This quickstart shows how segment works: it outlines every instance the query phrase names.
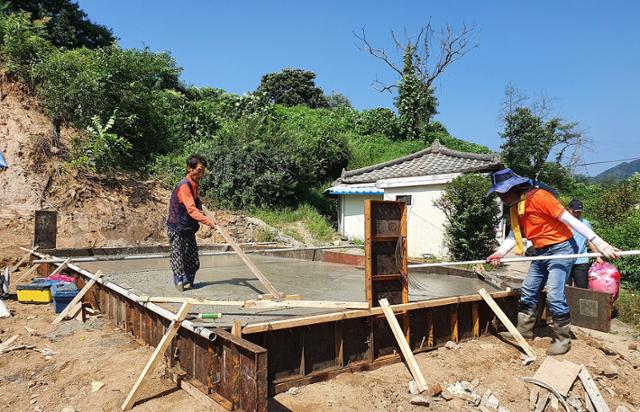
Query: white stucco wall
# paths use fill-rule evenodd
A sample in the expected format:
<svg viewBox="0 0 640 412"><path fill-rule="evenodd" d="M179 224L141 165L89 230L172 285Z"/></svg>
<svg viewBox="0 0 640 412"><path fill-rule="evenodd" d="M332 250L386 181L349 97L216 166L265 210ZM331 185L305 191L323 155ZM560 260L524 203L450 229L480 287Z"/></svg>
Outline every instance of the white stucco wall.
<svg viewBox="0 0 640 412"><path fill-rule="evenodd" d="M341 235L348 237L350 239L355 239L364 240L364 203L365 199L383 200L383 195L340 195L340 208L338 212L340 220L339 226Z"/></svg>
<svg viewBox="0 0 640 412"><path fill-rule="evenodd" d="M435 185L402 187L394 188L385 188L384 200L396 200L396 196L401 195L412 195L412 204L408 206L407 233L408 253L410 257L421 257L425 254L431 254L435 256L442 256L446 254L446 249L443 244L445 215L432 203L442 195L445 186L442 184Z"/></svg>

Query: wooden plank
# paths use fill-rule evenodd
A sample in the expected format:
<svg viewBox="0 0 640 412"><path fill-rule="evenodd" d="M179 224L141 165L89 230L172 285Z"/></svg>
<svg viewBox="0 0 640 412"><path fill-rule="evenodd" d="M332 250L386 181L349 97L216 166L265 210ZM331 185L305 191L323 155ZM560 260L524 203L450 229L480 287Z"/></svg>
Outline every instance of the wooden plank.
<svg viewBox="0 0 640 412"><path fill-rule="evenodd" d="M68 258L58 266L53 272L49 274L49 276L53 276L58 274L64 270L71 261L72 259L70 258Z"/></svg>
<svg viewBox="0 0 640 412"><path fill-rule="evenodd" d="M172 341L179 329L182 322L189 312L191 305L190 303L183 303L176 315L175 319L171 324L160 342L156 347L151 357L145 366L142 372L121 407L122 411L131 409L135 401L135 397L140 389L147 374L153 371L162 357L161 356Z"/></svg>
<svg viewBox="0 0 640 412"><path fill-rule="evenodd" d="M478 303L474 302L471 307L472 309L472 315L473 333L473 337L479 337L480 335L480 318L479 314Z"/></svg>
<svg viewBox="0 0 640 412"><path fill-rule="evenodd" d="M283 294L277 291L271 283L248 257L237 243L228 233L222 225L216 223L216 228L218 231L250 270L273 297L275 299L279 299L283 297ZM208 211L205 206L204 213L208 215Z"/></svg>
<svg viewBox="0 0 640 412"><path fill-rule="evenodd" d="M13 283L18 284L25 278L32 274L38 269L41 264L35 263L37 264L32 265L30 269L24 273L20 275L20 276L15 282L11 282Z"/></svg>
<svg viewBox="0 0 640 412"><path fill-rule="evenodd" d="M206 389L201 386L198 381L194 381L190 382L183 379L183 377L172 371L169 371L172 381L177 384L178 387L186 391L191 396L202 404L206 409L213 410L217 410L220 406L229 411L233 411L233 406L230 401L218 394L215 393L207 395L205 391Z"/></svg>
<svg viewBox="0 0 640 412"><path fill-rule="evenodd" d="M427 390L427 383L415 359L402 330L399 325L396 317L386 299L381 299L379 302L381 307L395 337L405 360L420 392Z"/></svg>
<svg viewBox="0 0 640 412"><path fill-rule="evenodd" d="M378 307L374 307L366 310L356 310L309 316L286 320L265 322L247 325L242 330L243 334L247 334L295 327L334 321L339 320L351 319L383 314L382 309ZM391 305L392 311L399 312L425 308L430 308L465 302L481 301L483 298L476 294L475 295L441 298L409 303L405 304ZM518 296L520 292L514 291L493 292L491 296L498 298L505 297Z"/></svg>
<svg viewBox="0 0 640 412"><path fill-rule="evenodd" d="M548 356L544 360L533 377L544 382L556 389L559 393L565 397L567 396L577 377L581 369L582 366L566 360L560 361L556 360L554 357Z"/></svg>
<svg viewBox="0 0 640 412"><path fill-rule="evenodd" d="M57 211L36 210L34 218L34 246L38 246L44 249L56 249L57 225Z"/></svg>
<svg viewBox="0 0 640 412"><path fill-rule="evenodd" d="M12 267L11 272L15 272L15 271L19 270L20 266L22 266L31 256L39 247L40 246L35 246L30 250L23 255L16 264Z"/></svg>
<svg viewBox="0 0 640 412"><path fill-rule="evenodd" d="M242 337L242 328L240 323L238 319L234 320L232 325L231 332L234 336L241 337Z"/></svg>
<svg viewBox="0 0 640 412"><path fill-rule="evenodd" d="M588 372L586 366L582 365L581 369L578 376L584 387L585 391L589 396L590 401L597 412L609 412L610 410L604 399L598 389L594 381Z"/></svg>
<svg viewBox="0 0 640 412"><path fill-rule="evenodd" d="M364 309L368 308L368 304L364 302L332 301L297 300L282 300L278 301L268 300L248 300L242 301L220 300L211 300L202 298L180 297L141 296L137 299L139 303L153 302L156 303L160 302L169 303L183 303L188 302L194 305L229 306L239 306L247 308L299 308L344 309Z"/></svg>
<svg viewBox="0 0 640 412"><path fill-rule="evenodd" d="M64 320L65 318L74 306L81 301L84 296L89 290L95 284L97 279L101 278L103 274L101 270L98 270L95 274L95 278L90 280L82 289L71 301L65 308L54 320L51 324L57 324Z"/></svg>
<svg viewBox="0 0 640 412"><path fill-rule="evenodd" d="M373 298L372 279L373 269L372 246L372 232L371 209L371 200L367 199L364 203L365 231L365 289L367 302L370 308L373 307L374 300Z"/></svg>
<svg viewBox="0 0 640 412"><path fill-rule="evenodd" d="M508 330L512 335L521 347L524 350L528 357L535 360L537 356L534 351L522 336L513 324L491 296L484 288L483 288L478 291L481 296Z"/></svg>
<svg viewBox="0 0 640 412"><path fill-rule="evenodd" d="M457 305L451 305L450 310L451 333L451 338L450 340L454 342L458 342L459 340L458 322L458 318Z"/></svg>

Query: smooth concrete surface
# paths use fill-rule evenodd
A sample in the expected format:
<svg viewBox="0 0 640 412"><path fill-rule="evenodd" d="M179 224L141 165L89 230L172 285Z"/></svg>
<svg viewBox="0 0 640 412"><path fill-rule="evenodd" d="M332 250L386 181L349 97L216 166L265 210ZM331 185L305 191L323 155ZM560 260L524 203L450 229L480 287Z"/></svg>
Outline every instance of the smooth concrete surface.
<svg viewBox="0 0 640 412"><path fill-rule="evenodd" d="M195 288L180 293L174 286L168 259L149 259L118 261L84 262L78 265L92 272L101 269L107 279L139 295L171 297L188 296L220 300L240 300L255 299L258 295L266 292L259 281L236 255L200 256L201 267L197 274ZM348 265L255 255L249 257L279 292L290 294L299 294L304 300L345 301L365 302L364 270ZM487 283L477 279L425 273L410 273L410 300L414 301L475 293L483 287L489 290L496 290ZM230 326L237 318L243 325L337 311L316 308L254 309L227 306L223 307L196 306L194 312L223 312L222 319L206 322L212 326ZM177 305L162 305L176 309Z"/></svg>

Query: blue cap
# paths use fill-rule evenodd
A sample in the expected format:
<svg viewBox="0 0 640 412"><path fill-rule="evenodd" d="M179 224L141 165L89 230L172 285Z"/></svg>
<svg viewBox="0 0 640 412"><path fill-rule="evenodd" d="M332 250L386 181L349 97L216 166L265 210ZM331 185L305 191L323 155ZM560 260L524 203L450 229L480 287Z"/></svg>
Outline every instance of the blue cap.
<svg viewBox="0 0 640 412"><path fill-rule="evenodd" d="M515 173L509 168L505 168L495 172L492 176L492 186L487 193L487 196L493 193L498 193L502 194L507 192L515 186L525 183L530 183L530 179L525 177L520 176Z"/></svg>

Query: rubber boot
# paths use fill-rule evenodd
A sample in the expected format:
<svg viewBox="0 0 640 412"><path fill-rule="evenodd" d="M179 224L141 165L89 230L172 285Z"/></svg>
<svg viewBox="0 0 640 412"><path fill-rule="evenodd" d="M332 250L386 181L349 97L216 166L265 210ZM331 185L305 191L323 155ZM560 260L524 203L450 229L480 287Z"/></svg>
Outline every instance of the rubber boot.
<svg viewBox="0 0 640 412"><path fill-rule="evenodd" d="M535 308L529 309L522 310L518 312L517 321L517 329L524 338L530 340L534 338L533 331L534 327L536 323L537 317L537 312ZM512 341L515 339L510 332L501 332L500 335L504 338Z"/></svg>
<svg viewBox="0 0 640 412"><path fill-rule="evenodd" d="M554 333L554 337L551 345L547 351L546 350L547 355L559 355L567 353L570 349L571 345L571 322L569 318L559 320L554 318L553 323L551 327Z"/></svg>

